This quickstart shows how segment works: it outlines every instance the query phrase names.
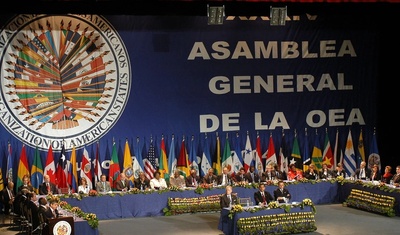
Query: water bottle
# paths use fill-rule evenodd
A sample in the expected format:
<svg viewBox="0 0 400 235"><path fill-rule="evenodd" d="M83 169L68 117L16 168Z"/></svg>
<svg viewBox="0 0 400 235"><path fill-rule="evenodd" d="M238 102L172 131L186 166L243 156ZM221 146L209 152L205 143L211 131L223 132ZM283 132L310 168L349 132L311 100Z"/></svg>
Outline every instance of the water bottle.
<svg viewBox="0 0 400 235"><path fill-rule="evenodd" d="M250 203L248 198L246 203L247 207L249 207Z"/></svg>
<svg viewBox="0 0 400 235"><path fill-rule="evenodd" d="M140 185L140 190L143 191L143 184Z"/></svg>
<svg viewBox="0 0 400 235"><path fill-rule="evenodd" d="M393 185L394 183L394 181L392 180L390 180L390 185Z"/></svg>

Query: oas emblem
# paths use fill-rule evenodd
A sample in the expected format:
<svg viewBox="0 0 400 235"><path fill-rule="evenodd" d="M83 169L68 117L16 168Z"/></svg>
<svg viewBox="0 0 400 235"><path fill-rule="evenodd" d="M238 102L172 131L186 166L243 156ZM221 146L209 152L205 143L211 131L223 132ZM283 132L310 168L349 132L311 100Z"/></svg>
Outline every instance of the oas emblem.
<svg viewBox="0 0 400 235"><path fill-rule="evenodd" d="M66 221L60 221L56 223L53 228L53 234L56 235L70 235L72 231L71 225Z"/></svg>
<svg viewBox="0 0 400 235"><path fill-rule="evenodd" d="M116 31L104 17L93 15L18 15L9 22L1 31L0 54L1 74L0 121L9 132L26 144L47 150L50 144L54 150L60 150L63 143L67 149L74 145L78 148L95 141L107 133L117 121L125 108L130 92L131 75L129 58L124 44Z"/></svg>

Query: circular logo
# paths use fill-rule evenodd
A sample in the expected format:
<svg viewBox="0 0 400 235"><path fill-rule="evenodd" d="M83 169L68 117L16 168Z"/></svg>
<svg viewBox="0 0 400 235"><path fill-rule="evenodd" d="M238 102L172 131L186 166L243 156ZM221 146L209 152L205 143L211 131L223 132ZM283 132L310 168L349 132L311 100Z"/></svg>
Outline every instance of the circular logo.
<svg viewBox="0 0 400 235"><path fill-rule="evenodd" d="M94 15L17 15L1 31L0 55L1 73L0 121L5 128L17 138L28 145L45 150L51 145L54 150L60 150L64 144L66 151L74 146L78 148L91 143L105 135L115 124L123 112L129 97L131 76L129 57L126 49L121 39L114 28L102 16Z"/></svg>
<svg viewBox="0 0 400 235"><path fill-rule="evenodd" d="M66 221L60 221L56 223L53 228L53 234L56 235L70 235L72 231L71 225Z"/></svg>

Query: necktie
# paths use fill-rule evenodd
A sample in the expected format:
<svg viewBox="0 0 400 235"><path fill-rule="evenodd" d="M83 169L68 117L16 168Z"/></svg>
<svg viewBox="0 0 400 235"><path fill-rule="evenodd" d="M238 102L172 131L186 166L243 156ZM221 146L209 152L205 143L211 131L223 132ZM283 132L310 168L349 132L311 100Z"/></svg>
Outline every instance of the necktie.
<svg viewBox="0 0 400 235"><path fill-rule="evenodd" d="M103 186L103 191L106 191L105 182L102 182Z"/></svg>
<svg viewBox="0 0 400 235"><path fill-rule="evenodd" d="M364 177L364 169L361 169L360 178Z"/></svg>
<svg viewBox="0 0 400 235"><path fill-rule="evenodd" d="M122 183L123 187L125 187L125 182L123 180Z"/></svg>
<svg viewBox="0 0 400 235"><path fill-rule="evenodd" d="M50 190L50 186L48 182L47 184L47 191L49 194Z"/></svg>
<svg viewBox="0 0 400 235"><path fill-rule="evenodd" d="M232 200L231 195L228 195L228 196L230 203L231 204L232 204Z"/></svg>
<svg viewBox="0 0 400 235"><path fill-rule="evenodd" d="M264 193L262 191L262 195L263 201L265 204L266 200Z"/></svg>

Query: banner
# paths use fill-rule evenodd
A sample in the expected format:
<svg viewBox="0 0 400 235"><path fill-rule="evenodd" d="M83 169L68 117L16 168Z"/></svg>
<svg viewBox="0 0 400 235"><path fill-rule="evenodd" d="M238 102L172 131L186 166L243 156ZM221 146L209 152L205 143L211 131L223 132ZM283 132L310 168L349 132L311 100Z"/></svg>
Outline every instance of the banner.
<svg viewBox="0 0 400 235"><path fill-rule="evenodd" d="M287 22L285 26L271 26L269 21L261 17L228 17L221 26L207 25L207 16L154 16L112 15L108 16L92 15L26 15L10 16L9 21L1 22L0 40L1 88L0 104L1 142L7 143L10 138L21 142L33 149L36 145L42 151L47 151L50 145L54 151L60 151L63 145L68 152L75 146L77 150L102 141L100 153L104 153L108 143L113 139L134 139L138 137L160 141L163 134L169 142L173 134L199 137L203 147L206 133L238 133L244 139L249 131L254 149L255 133L259 132L264 142L271 134L279 147L283 128L288 142L292 143L296 129L300 143L304 143L302 130L309 129L311 137L313 129L327 130L332 140L338 128L345 139L345 129L354 128L357 134L362 126L366 144L370 141L377 118L377 63L378 51L374 46L378 41L377 26L372 20L367 28L345 23L347 19L299 16ZM81 162L82 154L78 154L77 162ZM105 159L105 154L100 154L101 162ZM217 142L210 138L208 142L213 144Z"/></svg>

